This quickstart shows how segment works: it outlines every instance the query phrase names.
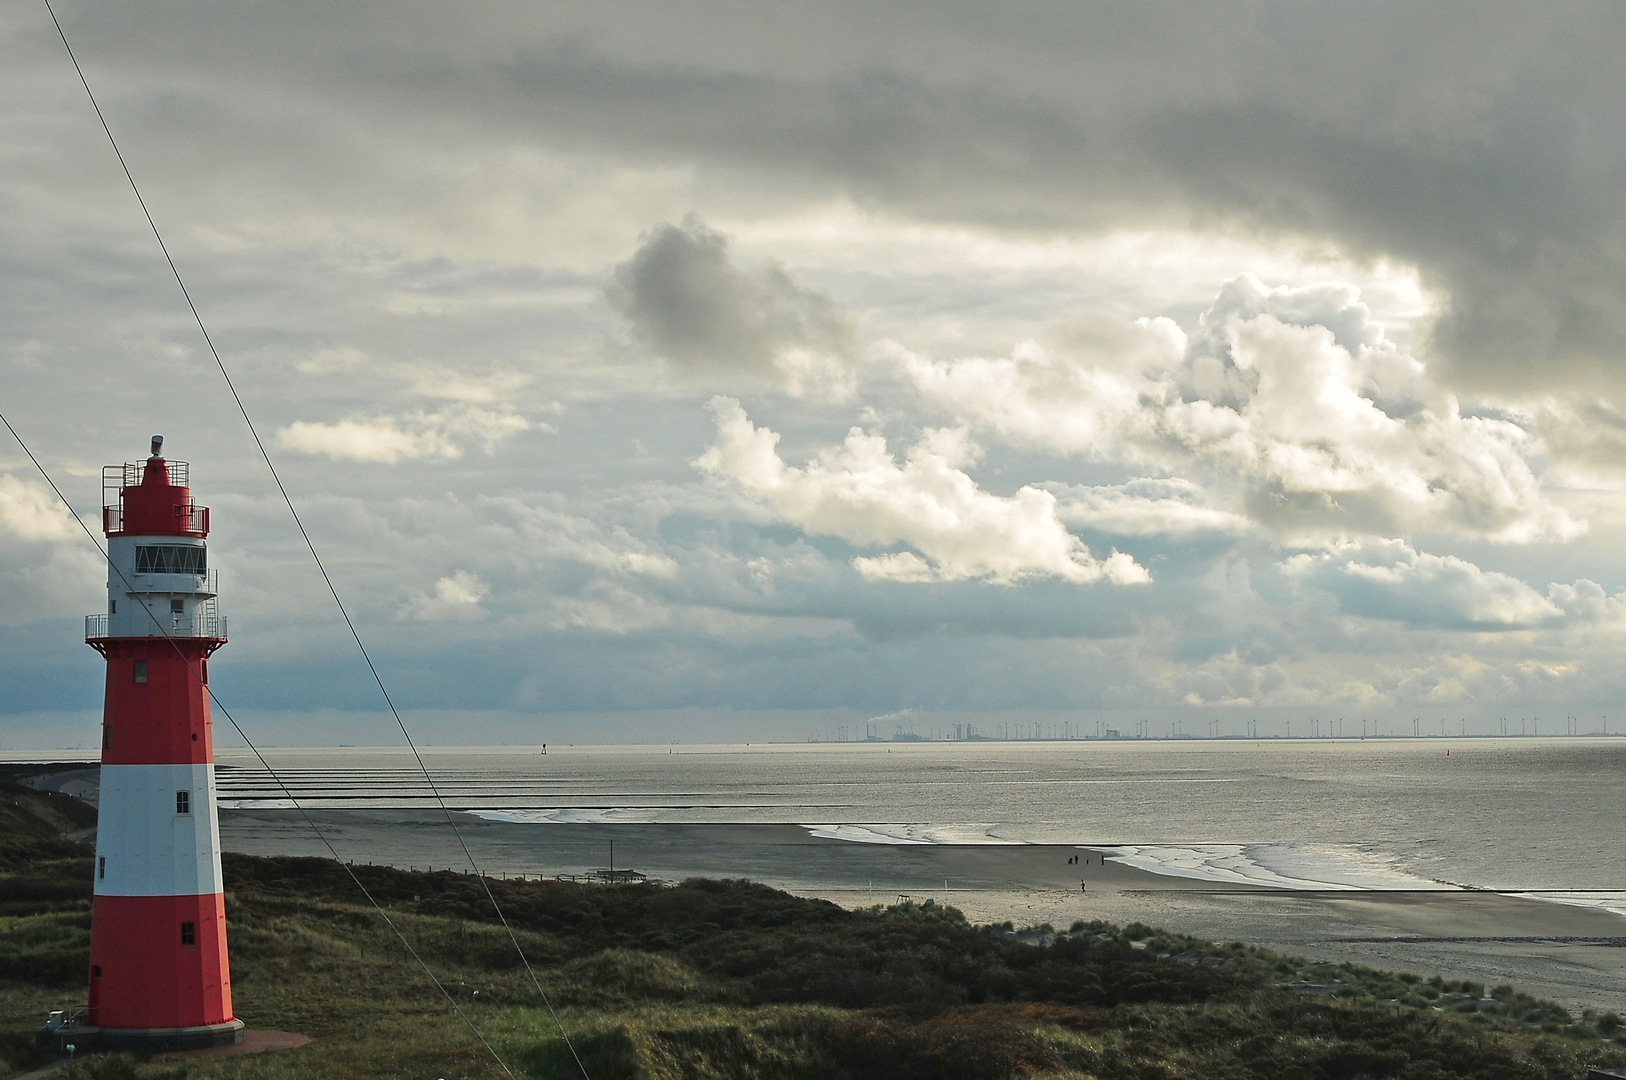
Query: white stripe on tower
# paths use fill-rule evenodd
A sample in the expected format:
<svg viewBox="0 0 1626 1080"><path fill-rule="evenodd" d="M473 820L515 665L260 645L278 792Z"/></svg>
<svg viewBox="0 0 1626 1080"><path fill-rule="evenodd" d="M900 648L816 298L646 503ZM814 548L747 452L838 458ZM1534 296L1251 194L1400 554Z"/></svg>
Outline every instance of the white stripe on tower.
<svg viewBox="0 0 1626 1080"><path fill-rule="evenodd" d="M101 771L95 890L97 896L164 896L223 892L217 817L214 805L214 764L176 764L104 765Z"/></svg>

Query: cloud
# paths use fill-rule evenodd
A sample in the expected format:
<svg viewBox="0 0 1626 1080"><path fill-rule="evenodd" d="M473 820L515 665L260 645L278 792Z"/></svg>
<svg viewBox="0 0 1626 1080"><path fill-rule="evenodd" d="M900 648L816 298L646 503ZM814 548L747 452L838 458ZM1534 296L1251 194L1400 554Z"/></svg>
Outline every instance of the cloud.
<svg viewBox="0 0 1626 1080"><path fill-rule="evenodd" d="M1572 5L1540 17L1518 4L1484 11L1470 26L1423 8L1401 13L1363 2L1329 13L1279 2L1227 7L1222 17L1194 24L1177 9L1023 8L997 24L950 12L925 29L913 9L751 12L712 2L639 12L646 33L630 39L615 11L542 13L521 21L502 8L462 21L424 4L334 27L317 46L300 8L218 22L192 6L144 19L112 10L83 17L110 71L163 71L169 82L116 80L106 89L149 145L173 127L159 102L183 102L237 170L232 189L326 187L337 212L309 216L343 236L350 220L384 202L396 234L475 232L501 242L537 235L537 218L591 235L596 221L652 198L620 187L616 169L533 193L490 182L488 159L584 146L632 171L698 174L722 202L730 177L752 203L847 196L905 217L1008 230L1088 231L1110 224L1186 221L1216 233L1268 234L1418 265L1451 301L1439 335L1461 362L1461 377L1543 382L1529 358L1565 361L1606 373L1626 334L1618 297L1626 288L1626 215L1617 198L1621 38L1618 14L1607 6ZM235 108L221 88L250 77L263 87L260 109ZM430 130L458 152L433 154L402 143ZM18 91L43 61L17 51ZM441 175L448 157L475 176L455 187ZM208 175L195 159L177 153L177 172ZM262 212L274 231L293 214Z"/></svg>
<svg viewBox="0 0 1626 1080"><path fill-rule="evenodd" d="M1186 347L1186 335L1169 319L1142 320L1127 327L1113 327L1105 336L1092 336L1082 349L1065 353L1047 349L1035 342L1023 342L1006 358L965 357L936 362L894 344L884 349L928 403L946 411L959 420L1022 445L1100 458L1136 448L1125 443L1148 419L1141 392L1157 386L1157 377L1178 365Z"/></svg>
<svg viewBox="0 0 1626 1080"><path fill-rule="evenodd" d="M1555 583L1548 587L1547 598L1571 620L1583 623L1618 623L1626 614L1626 595L1618 592L1612 595L1597 583L1586 579L1581 579L1571 584Z"/></svg>
<svg viewBox="0 0 1626 1080"><path fill-rule="evenodd" d="M285 449L313 456L385 464L428 457L458 458L463 454L466 443L477 443L490 454L504 438L533 426L529 420L514 413L467 407L434 413L419 412L396 416L349 419L332 423L297 421L278 431L276 441Z"/></svg>
<svg viewBox="0 0 1626 1080"><path fill-rule="evenodd" d="M739 376L776 382L793 394L817 392L840 397L852 394L856 351L853 320L832 298L799 285L782 266L771 263L751 274L735 266L726 237L690 216L681 226L662 225L646 234L632 258L618 265L605 292L610 302L629 321L638 340L688 374L696 376Z"/></svg>
<svg viewBox="0 0 1626 1080"><path fill-rule="evenodd" d="M412 594L397 614L397 619L434 622L451 621L473 621L485 618L489 614L480 604L489 592L489 588L476 574L459 569L449 576L438 579L430 592Z"/></svg>
<svg viewBox="0 0 1626 1080"><path fill-rule="evenodd" d="M655 579L675 578L679 568L672 558L647 541L634 535L626 526L565 512L553 505L532 505L511 497L489 497L481 500L483 509L508 536L493 537L493 550L510 550L516 547L527 560L578 563L618 577L637 576Z"/></svg>
<svg viewBox="0 0 1626 1080"><path fill-rule="evenodd" d="M533 378L527 373L509 370L494 370L483 373L469 370L467 364L457 365L398 359L387 353L374 355L353 346L313 347L297 354L290 365L302 376L362 375L376 393L380 381L386 379L404 381L412 394L422 397L455 401L473 405L494 406L510 402Z"/></svg>
<svg viewBox="0 0 1626 1080"><path fill-rule="evenodd" d="M0 528L25 541L70 541L82 534L68 511L49 489L42 485L25 481L9 474L0 474Z"/></svg>
<svg viewBox="0 0 1626 1080"><path fill-rule="evenodd" d="M1194 24L1175 8L1029 8L995 25L950 13L924 30L912 9L758 15L744 20L726 5L699 4L651 19L641 48L608 12L522 28L494 17L488 29L433 23L435 46L453 55L491 58L459 70L434 53L436 77L402 63L396 36L388 49L335 40L344 75L320 72L331 96L356 81L410 114L464 113L549 143L586 139L636 160L686 163L764 177L763 188L843 193L916 219L961 221L989 228L1087 230L1103 223L1189 220L1214 231L1289 235L1417 265L1450 301L1437 337L1460 362L1459 377L1540 385L1531 357L1606 370L1626 339L1626 320L1614 298L1626 290L1626 217L1616 196L1622 34L1613 9L1576 5L1542 18L1517 5L1487 11L1469 27L1424 9L1401 14L1358 2L1335 13L1273 3L1227 7L1222 17ZM124 24L132 49L174 57L152 31ZM241 46L233 59L264 67Z"/></svg>
<svg viewBox="0 0 1626 1080"><path fill-rule="evenodd" d="M1159 689L1161 697L1190 706L1246 706L1271 702L1273 696L1290 691L1289 675L1277 664L1254 665L1231 652L1170 674Z"/></svg>
<svg viewBox="0 0 1626 1080"><path fill-rule="evenodd" d="M550 622L555 629L606 633L621 635L664 625L671 621L671 612L662 604L618 585L600 582L596 583L577 594L555 598L551 606Z"/></svg>
<svg viewBox="0 0 1626 1080"><path fill-rule="evenodd" d="M5 558L0 565L0 626L26 625L41 619L56 618L106 603L100 597L100 584L106 580L105 564L87 542L72 516L45 485L0 472L0 538L5 538Z"/></svg>
<svg viewBox="0 0 1626 1080"><path fill-rule="evenodd" d="M1366 617L1461 630L1516 630L1558 626L1573 614L1585 618L1603 615L1612 601L1591 581L1552 586L1546 596L1511 575L1485 570L1461 558L1418 552L1401 540L1348 543L1326 552L1295 555L1282 564L1287 577L1333 594L1344 611Z"/></svg>
<svg viewBox="0 0 1626 1080"><path fill-rule="evenodd" d="M411 370L412 390L421 396L452 400L477 405L498 405L509 400L531 380L531 376L517 372L496 372L481 376L445 367L420 368Z"/></svg>
<svg viewBox="0 0 1626 1080"><path fill-rule="evenodd" d="M1118 536L1185 538L1203 536L1236 536L1250 531L1254 526L1245 516L1208 505L1207 493L1199 486L1181 478L1145 478L1118 485L1088 486L1051 483L1040 486L1058 496L1058 517L1069 525Z"/></svg>
<svg viewBox="0 0 1626 1080"><path fill-rule="evenodd" d="M84 6L66 30L97 59L92 78L210 327L252 377L257 411L291 426L273 453L302 458L313 525L406 685L467 707L505 703L522 681L539 707L850 707L853 720L909 705L1001 709L1203 704L1542 699L1542 709L1605 712L1626 693L1619 605L1626 567L1608 541L1625 519L1626 203L1619 198L1626 40L1613 7L1487 7L1469 21L1427 7L1234 5L1205 20L1159 5L1013 7L998 19L870 5L743 9L705 1L642 10L636 36L613 6L465 12L412 1L322 24L296 5L220 9L185 1L164 7ZM0 210L0 374L37 450L86 508L109 443L138 447L152 422L195 460L199 498L215 505L225 604L260 643L227 655L246 707L310 707L357 693L310 629L311 578L284 548L285 511L262 500L251 446L209 406L172 413L177 400L207 403L195 332L110 183L105 148L62 119L66 88L43 9L18 9L15 34L0 36L0 144L26 154ZM69 620L102 606L105 567L13 504L0 521L0 622L58 621L1 635L5 708L95 706ZM805 501L872 483L883 506L790 508L733 481L702 484L689 463L719 437L693 400L775 390L750 413L783 436L779 480ZM489 586L483 622L391 620L456 567ZM1104 560L1114 543L1158 576L1144 589L1075 588L1069 532ZM840 476L804 440L854 423L890 439L890 460ZM570 403L544 453L478 453L531 439L459 419L466 405L540 424L546 399ZM882 332L939 372L867 363ZM1285 576L1287 555L1328 556L1350 540L1379 546ZM852 417L833 429L824 397L852 394ZM1535 546L1480 557L1486 536ZM1055 499L1023 519L1024 486ZM982 574L918 589L885 581ZM1017 533L983 529L984 500ZM650 394L651 374L685 394ZM1593 539L1560 547L1587 520Z"/></svg>
<svg viewBox="0 0 1626 1080"><path fill-rule="evenodd" d="M1433 389L1420 362L1396 349L1369 318L1353 287L1338 283L1293 289L1269 289L1246 274L1227 282L1190 339L1167 319L1147 319L1060 349L1026 341L1005 358L929 359L896 347L891 357L927 402L964 423L1022 446L1174 472L1196 472L1233 491L1242 512L1275 535L1302 543L1340 536L1429 531L1515 543L1572 539L1587 527L1545 496L1533 466L1542 446L1525 428L1507 418L1464 414L1455 397Z"/></svg>
<svg viewBox="0 0 1626 1080"><path fill-rule="evenodd" d="M983 580L1007 585L1035 577L1054 577L1079 584L1105 580L1118 584L1145 583L1150 575L1128 555L1117 552L1099 561L1059 521L1055 495L1027 485L1008 498L988 494L944 455L942 435L916 445L901 468L889 453L885 439L853 428L842 446L824 451L804 468L787 467L777 454L778 433L755 426L735 399L718 397L710 403L718 428L714 442L695 464L702 470L730 481L767 503L778 515L813 535L834 536L865 548L905 543L915 550L854 558L853 564L867 580L902 582Z"/></svg>
<svg viewBox="0 0 1626 1080"><path fill-rule="evenodd" d="M1553 471L1563 486L1626 490L1626 412L1613 402L1600 396L1591 388L1577 390L1560 388L1558 392L1530 402L1521 403L1510 413L1537 433L1554 461Z"/></svg>

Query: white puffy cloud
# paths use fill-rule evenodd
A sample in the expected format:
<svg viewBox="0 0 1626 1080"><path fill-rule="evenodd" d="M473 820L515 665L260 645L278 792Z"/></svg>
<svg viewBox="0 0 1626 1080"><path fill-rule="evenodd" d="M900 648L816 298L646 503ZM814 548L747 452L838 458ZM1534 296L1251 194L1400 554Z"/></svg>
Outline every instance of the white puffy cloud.
<svg viewBox="0 0 1626 1080"><path fill-rule="evenodd" d="M490 454L503 439L533 426L525 417L511 412L469 407L436 412L416 412L405 415L347 419L335 422L296 421L277 432L277 444L288 450L313 456L385 464L428 457L459 458L469 443L479 444Z"/></svg>
<svg viewBox="0 0 1626 1080"><path fill-rule="evenodd" d="M1572 622L1596 622L1620 618L1623 608L1621 597L1610 597L1601 586L1588 580L1550 585L1545 594L1511 575L1483 569L1463 559L1417 551L1401 540L1341 544L1325 552L1298 554L1282 563L1283 572L1291 579L1332 593L1345 611L1362 616L1451 629L1483 630L1514 630L1553 627Z"/></svg>
<svg viewBox="0 0 1626 1080"><path fill-rule="evenodd" d="M410 432L403 429L395 418L383 417L330 423L298 421L279 431L277 441L286 449L314 456L324 456L338 460L351 460L391 464L404 459L413 459L431 455L456 456L459 451L456 445L431 432Z"/></svg>
<svg viewBox="0 0 1626 1080"><path fill-rule="evenodd" d="M0 473L0 539L5 541L6 558L0 562L0 626L24 625L39 619L78 613L98 604L101 583L106 579L105 563L87 541L71 514L45 485Z"/></svg>
<svg viewBox="0 0 1626 1080"><path fill-rule="evenodd" d="M1034 341L1021 342L1008 358L967 357L943 361L930 360L894 344L885 349L929 403L946 410L960 420L1018 443L1060 452L1107 458L1135 448L1125 440L1146 422L1142 391L1179 364L1186 348L1186 335L1169 319L1142 319L1126 327L1101 327L1065 351L1046 348Z"/></svg>
<svg viewBox="0 0 1626 1080"><path fill-rule="evenodd" d="M710 403L718 425L715 441L696 463L702 470L731 481L768 504L777 514L811 534L833 536L867 548L905 543L913 550L853 559L854 565L867 579L906 582L980 580L1007 584L1045 575L1080 584L1104 580L1124 585L1149 581L1149 574L1128 555L1116 552L1099 561L1059 520L1055 495L1027 485L1008 498L986 493L944 453L945 442L958 453L963 446L938 434L913 447L902 467L893 458L884 439L853 428L841 447L825 450L803 468L788 467L777 454L778 433L754 426L737 400L720 397Z"/></svg>
<svg viewBox="0 0 1626 1080"><path fill-rule="evenodd" d="M1354 288L1339 283L1273 291L1246 274L1228 282L1190 340L1167 319L1143 319L1114 333L1097 333L1053 347L1025 341L1009 357L933 360L893 347L892 358L927 401L963 423L1023 446L1173 472L1195 472L1233 490L1238 509L1280 538L1311 543L1348 535L1388 536L1415 531L1451 533L1514 543L1571 539L1587 527L1545 496L1533 465L1542 446L1523 426L1504 417L1465 414L1453 396L1432 389L1421 362L1397 350L1370 319Z"/></svg>
<svg viewBox="0 0 1626 1080"><path fill-rule="evenodd" d="M1087 528L1112 535L1146 537L1191 537L1207 535L1233 536L1248 532L1253 525L1245 516L1209 505L1207 493L1198 485L1180 478L1144 478L1117 485L1084 486L1051 483L1042 486L1058 496L1058 516L1068 525Z"/></svg>
<svg viewBox="0 0 1626 1080"><path fill-rule="evenodd" d="M457 570L452 575L438 579L431 591L412 595L398 613L397 619L438 622L443 621L475 621L486 617L489 613L480 604L489 592L489 586L472 572Z"/></svg>
<svg viewBox="0 0 1626 1080"><path fill-rule="evenodd" d="M1581 579L1571 584L1555 583L1549 586L1546 598L1574 621L1595 623L1618 622L1626 615L1626 597L1619 593L1610 596L1601 585L1586 579Z"/></svg>
<svg viewBox="0 0 1626 1080"><path fill-rule="evenodd" d="M82 534L69 512L48 488L41 484L27 482L9 474L0 474L0 528L25 541L69 541Z"/></svg>
<svg viewBox="0 0 1626 1080"><path fill-rule="evenodd" d="M630 321L636 338L687 374L768 380L796 395L812 392L838 397L850 396L855 386L854 362L857 354L852 317L828 296L798 284L783 267L772 263L751 274L733 263L726 237L692 217L679 226L663 225L646 234L634 257L618 265L605 293L613 306Z"/></svg>

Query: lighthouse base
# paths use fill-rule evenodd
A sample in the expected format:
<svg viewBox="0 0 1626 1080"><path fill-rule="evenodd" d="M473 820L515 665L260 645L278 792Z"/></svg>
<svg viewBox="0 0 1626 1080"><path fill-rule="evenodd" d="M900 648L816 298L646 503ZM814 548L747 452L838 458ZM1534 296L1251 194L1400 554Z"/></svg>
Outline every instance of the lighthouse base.
<svg viewBox="0 0 1626 1080"><path fill-rule="evenodd" d="M65 1054L67 1045L72 1044L76 1053L90 1051L137 1051L158 1052L199 1049L231 1045L244 1041L244 1021L234 1019L226 1023L195 1027L148 1029L119 1029L71 1024L41 1027L36 1034L40 1046Z"/></svg>

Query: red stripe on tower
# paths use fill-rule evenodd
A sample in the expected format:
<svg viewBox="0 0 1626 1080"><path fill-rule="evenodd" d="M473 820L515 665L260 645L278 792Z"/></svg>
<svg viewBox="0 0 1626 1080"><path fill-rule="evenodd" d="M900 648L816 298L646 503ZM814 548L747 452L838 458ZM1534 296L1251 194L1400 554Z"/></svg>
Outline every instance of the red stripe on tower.
<svg viewBox="0 0 1626 1080"><path fill-rule="evenodd" d="M208 510L191 502L187 464L161 458L162 437L155 437L149 460L104 469L105 499L104 522L109 554L108 612L87 617L86 639L107 661L92 931L88 1023L105 1045L197 1046L240 1040L242 1024L233 1017L225 923L208 692L208 658L226 642L226 626L216 607L216 576L207 563Z"/></svg>

